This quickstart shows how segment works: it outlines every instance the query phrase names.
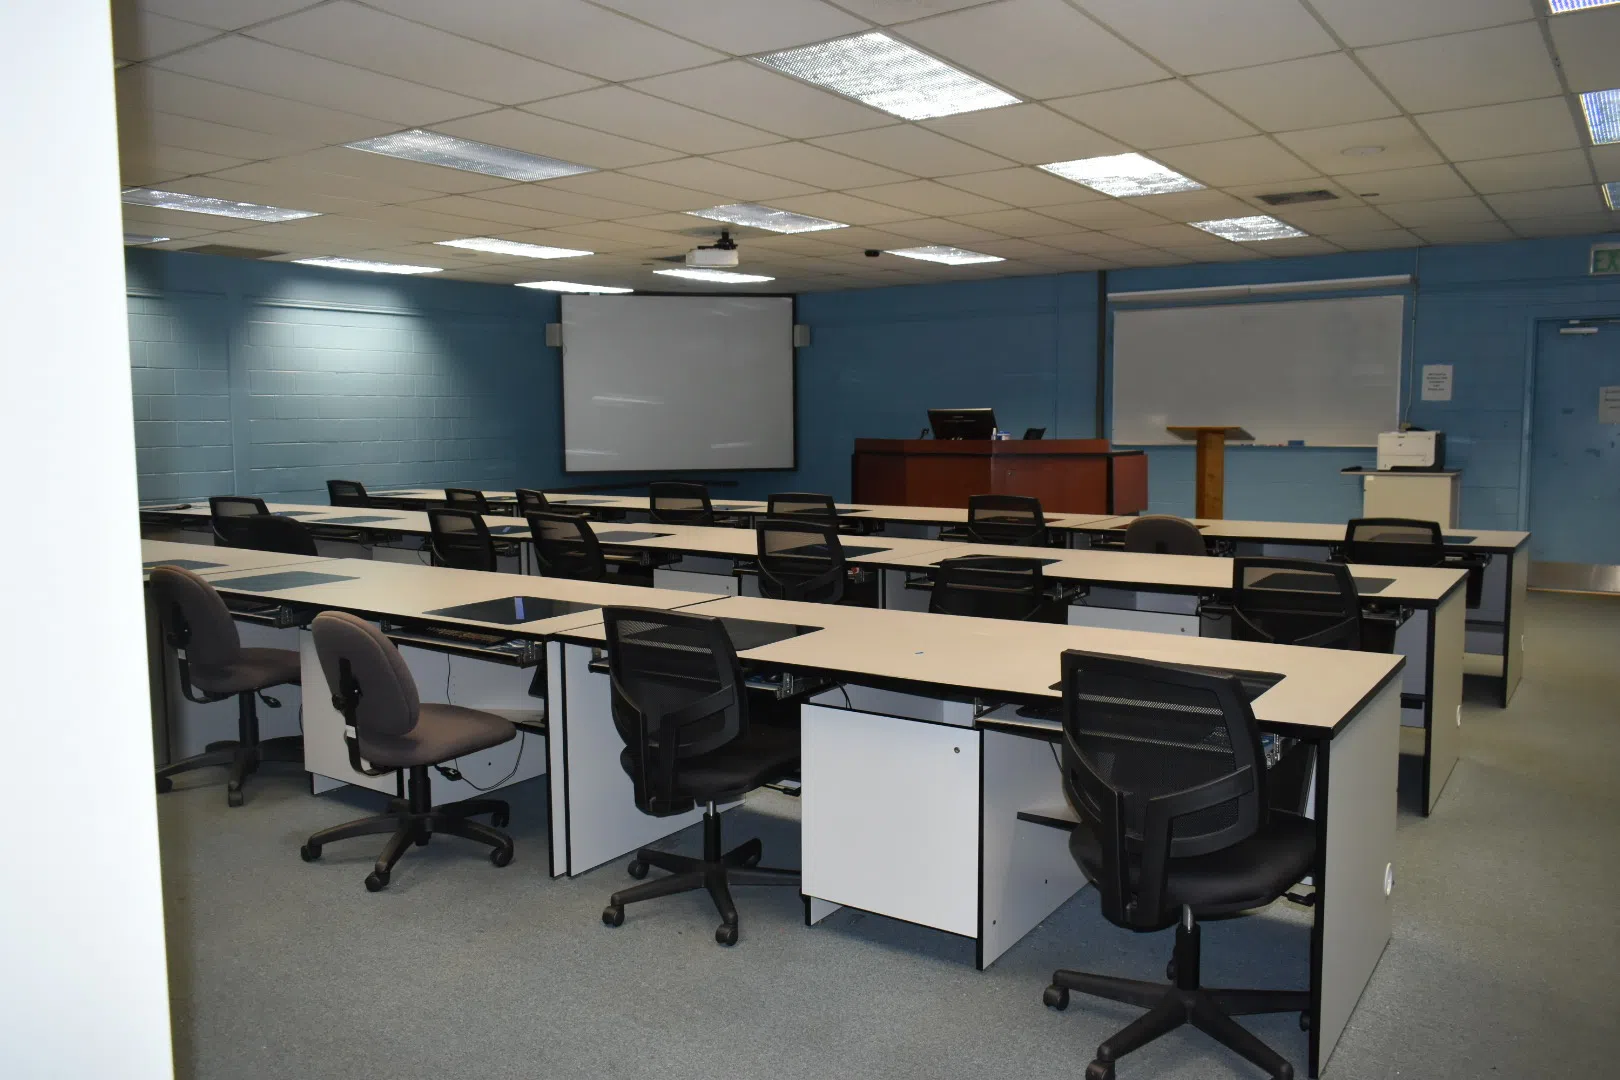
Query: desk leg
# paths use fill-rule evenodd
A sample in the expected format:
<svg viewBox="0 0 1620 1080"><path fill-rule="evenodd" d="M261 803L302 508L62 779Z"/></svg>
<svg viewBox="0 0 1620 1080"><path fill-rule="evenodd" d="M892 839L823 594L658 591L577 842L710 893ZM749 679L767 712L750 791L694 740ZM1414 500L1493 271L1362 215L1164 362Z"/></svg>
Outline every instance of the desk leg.
<svg viewBox="0 0 1620 1080"><path fill-rule="evenodd" d="M1466 598L1464 591L1459 588L1429 616L1428 674L1422 804L1426 815L1433 811L1459 758Z"/></svg>
<svg viewBox="0 0 1620 1080"><path fill-rule="evenodd" d="M1515 552L1508 566L1507 613L1503 645L1503 684L1501 694L1501 707L1507 707L1521 680L1524 660L1524 638L1526 621L1527 583L1530 558L1528 542Z"/></svg>
<svg viewBox="0 0 1620 1080"><path fill-rule="evenodd" d="M1392 682L1369 701L1330 742L1319 747L1315 790L1318 843L1317 903L1312 938L1312 1015L1309 1076L1319 1077L1374 971L1391 936L1392 923L1390 893L1395 842L1400 713L1400 685Z"/></svg>

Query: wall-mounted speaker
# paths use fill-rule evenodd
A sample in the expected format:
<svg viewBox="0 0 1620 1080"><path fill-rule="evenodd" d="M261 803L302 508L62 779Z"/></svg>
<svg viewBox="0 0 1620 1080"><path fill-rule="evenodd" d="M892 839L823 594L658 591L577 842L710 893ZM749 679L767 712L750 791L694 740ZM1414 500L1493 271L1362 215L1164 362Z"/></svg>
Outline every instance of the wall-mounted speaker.
<svg viewBox="0 0 1620 1080"><path fill-rule="evenodd" d="M810 327L806 324L795 324L793 327L793 346L796 348L810 346L811 340Z"/></svg>
<svg viewBox="0 0 1620 1080"><path fill-rule="evenodd" d="M548 323L545 328L546 340L546 346L553 348L560 348L562 345L562 324L558 323Z"/></svg>

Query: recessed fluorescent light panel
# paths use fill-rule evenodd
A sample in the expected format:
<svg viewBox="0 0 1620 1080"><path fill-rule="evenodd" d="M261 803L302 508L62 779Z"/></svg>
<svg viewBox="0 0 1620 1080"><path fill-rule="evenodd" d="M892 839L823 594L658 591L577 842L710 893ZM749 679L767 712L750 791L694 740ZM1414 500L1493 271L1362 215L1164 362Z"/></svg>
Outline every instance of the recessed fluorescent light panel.
<svg viewBox="0 0 1620 1080"><path fill-rule="evenodd" d="M531 244L484 237L435 242L440 245L489 253L540 259L551 259L568 258L592 255L592 251Z"/></svg>
<svg viewBox="0 0 1620 1080"><path fill-rule="evenodd" d="M902 249L891 249L886 253L907 258L951 265L964 265L1005 261L1002 257L972 251L949 246L933 245Z"/></svg>
<svg viewBox="0 0 1620 1080"><path fill-rule="evenodd" d="M1610 5L1620 3L1620 0L1549 0L1550 12L1555 15L1568 12Z"/></svg>
<svg viewBox="0 0 1620 1080"><path fill-rule="evenodd" d="M170 237L162 236L128 233L123 233L123 243L127 246L136 246L168 241Z"/></svg>
<svg viewBox="0 0 1620 1080"><path fill-rule="evenodd" d="M1120 197L1142 196L1199 190L1205 186L1140 154L1128 153L1117 155L1089 158L1039 165L1041 169L1109 195Z"/></svg>
<svg viewBox="0 0 1620 1080"><path fill-rule="evenodd" d="M654 271L655 274L699 281L736 284L772 282L773 277L707 269L667 269Z"/></svg>
<svg viewBox="0 0 1620 1080"><path fill-rule="evenodd" d="M543 290L561 293L572 293L629 294L634 292L632 288L604 286L553 280L547 281L523 282L517 283L518 287Z"/></svg>
<svg viewBox="0 0 1620 1080"><path fill-rule="evenodd" d="M759 63L811 83L829 89L905 119L918 120L988 109L1018 103L1020 99L977 79L883 33L875 32L792 49L756 58Z"/></svg>
<svg viewBox="0 0 1620 1080"><path fill-rule="evenodd" d="M1613 182L1603 185L1603 191L1608 207L1612 210L1620 210L1620 182Z"/></svg>
<svg viewBox="0 0 1620 1080"><path fill-rule="evenodd" d="M596 171L589 167L493 145L417 129L345 144L350 148L392 157L520 181L536 181Z"/></svg>
<svg viewBox="0 0 1620 1080"><path fill-rule="evenodd" d="M266 222L281 222L319 216L318 212L296 210L153 189L132 188L122 191L122 201L127 204Z"/></svg>
<svg viewBox="0 0 1620 1080"><path fill-rule="evenodd" d="M1620 89L1581 93L1581 104L1591 137L1594 144L1604 144L1620 142Z"/></svg>
<svg viewBox="0 0 1620 1080"><path fill-rule="evenodd" d="M423 274L441 272L443 268L439 267L410 265L339 257L313 257L293 260L297 264L355 271L409 275Z"/></svg>
<svg viewBox="0 0 1620 1080"><path fill-rule="evenodd" d="M1266 215L1251 216L1195 222L1191 223L1194 227L1229 240L1243 242L1304 237L1308 234L1273 217Z"/></svg>
<svg viewBox="0 0 1620 1080"><path fill-rule="evenodd" d="M729 204L696 211L688 211L688 215L786 234L793 234L845 228L846 224L776 209L756 204Z"/></svg>

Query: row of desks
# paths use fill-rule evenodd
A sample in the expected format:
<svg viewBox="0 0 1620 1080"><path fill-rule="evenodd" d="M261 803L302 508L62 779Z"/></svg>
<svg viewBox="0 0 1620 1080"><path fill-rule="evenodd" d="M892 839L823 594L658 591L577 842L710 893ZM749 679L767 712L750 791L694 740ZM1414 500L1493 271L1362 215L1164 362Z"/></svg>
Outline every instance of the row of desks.
<svg viewBox="0 0 1620 1080"><path fill-rule="evenodd" d="M303 651L305 686L322 685L306 626L318 610L340 608L380 621L406 645L433 648L433 632L444 632L443 650L484 656L497 684L506 672L531 666L530 693L545 700L553 874L578 874L691 824L698 814L653 819L635 811L601 669L602 604L687 609L727 619L749 672L820 687L802 708L804 892L809 923L845 904L970 937L985 967L1083 886L1060 831L1040 822L1068 817L1051 752L1061 652L1074 648L1279 677L1252 705L1265 730L1298 739L1308 761L1296 799L1317 821L1322 855L1312 879L1318 897L1312 946L1311 1075L1326 1061L1389 937L1402 658L1080 626L1011 623L892 610L825 606L622 585L471 572L373 560L316 558L146 540L143 561L190 564L251 619L283 627ZM350 771L341 748L341 720L321 692L305 695L303 721L310 768L337 781L379 787L379 781ZM523 595L528 606L520 622L469 617L444 609ZM476 679L457 680L456 704L484 707ZM482 650L455 634L487 634ZM437 691L418 678L425 701Z"/></svg>

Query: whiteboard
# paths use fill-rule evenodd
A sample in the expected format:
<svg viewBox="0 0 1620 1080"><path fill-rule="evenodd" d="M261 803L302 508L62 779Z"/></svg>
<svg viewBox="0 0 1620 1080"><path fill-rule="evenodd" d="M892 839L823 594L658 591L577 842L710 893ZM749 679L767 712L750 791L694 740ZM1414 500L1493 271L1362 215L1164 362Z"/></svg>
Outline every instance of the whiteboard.
<svg viewBox="0 0 1620 1080"><path fill-rule="evenodd" d="M1181 443L1164 429L1170 425L1237 425L1248 430L1259 444L1299 441L1322 446L1373 446L1379 433L1397 428L1406 297L1391 295L1117 311L1113 325L1112 412L1113 442L1126 445Z"/></svg>
<svg viewBox="0 0 1620 1080"><path fill-rule="evenodd" d="M795 467L792 298L747 296L617 296L567 295L561 298L565 467L569 472L781 468Z"/></svg>

